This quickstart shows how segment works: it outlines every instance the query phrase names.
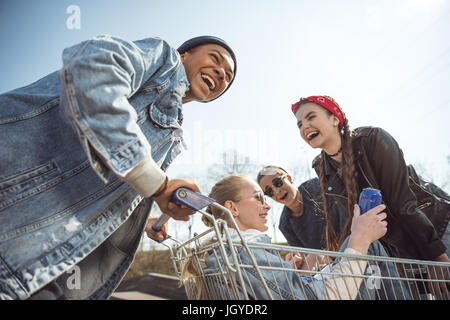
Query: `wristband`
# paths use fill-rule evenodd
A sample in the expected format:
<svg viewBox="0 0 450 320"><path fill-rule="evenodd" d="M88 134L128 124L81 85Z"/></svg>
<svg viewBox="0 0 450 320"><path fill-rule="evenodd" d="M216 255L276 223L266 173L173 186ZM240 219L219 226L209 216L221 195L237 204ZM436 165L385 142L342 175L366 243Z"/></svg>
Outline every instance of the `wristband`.
<svg viewBox="0 0 450 320"><path fill-rule="evenodd" d="M168 184L168 176L166 176L164 182L163 181L163 185L162 189L161 189L151 196L152 200L153 199L158 197L166 191Z"/></svg>

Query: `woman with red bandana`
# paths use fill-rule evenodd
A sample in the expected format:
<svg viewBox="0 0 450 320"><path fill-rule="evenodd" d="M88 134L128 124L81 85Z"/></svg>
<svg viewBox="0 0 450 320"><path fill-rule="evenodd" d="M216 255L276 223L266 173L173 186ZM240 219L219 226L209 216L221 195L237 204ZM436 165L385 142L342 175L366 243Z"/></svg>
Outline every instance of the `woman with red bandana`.
<svg viewBox="0 0 450 320"><path fill-rule="evenodd" d="M296 117L302 139L313 148L318 148L322 150L312 163L319 177L327 224L326 231L327 247L331 250L337 250L344 239L349 235L352 218L353 207L357 203L360 192L365 188L375 188L380 190L386 207L388 230L385 236L380 239L390 255L403 258L449 262L448 249L441 239L446 232L449 219L449 210L436 211L432 216L428 216L421 210L420 201L414 193L409 181L410 169L406 164L400 147L391 135L381 128L371 127L363 127L353 130L349 129L348 121L339 105L330 96L309 96L292 105L292 110ZM338 212L330 212L330 203L337 203L349 215L345 224L339 223ZM428 276L441 278L443 276L430 271ZM449 278L449 271L445 269L445 276Z"/></svg>

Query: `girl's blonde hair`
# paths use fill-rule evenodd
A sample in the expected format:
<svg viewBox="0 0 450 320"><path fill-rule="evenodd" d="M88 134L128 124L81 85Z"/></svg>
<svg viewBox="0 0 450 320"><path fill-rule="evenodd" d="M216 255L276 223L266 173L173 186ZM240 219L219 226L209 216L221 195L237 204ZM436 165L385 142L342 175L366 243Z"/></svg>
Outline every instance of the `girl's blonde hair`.
<svg viewBox="0 0 450 320"><path fill-rule="evenodd" d="M225 177L216 183L211 190L209 197L215 200L220 205L224 206L225 202L229 200L238 202L241 189L250 183L248 181L252 179L250 175L244 174L234 174ZM207 298L207 292L203 277L199 277L201 273L198 265L195 260L194 256L190 256L183 266L180 279L181 283L186 286L188 282L196 287L196 295L195 299L199 300L203 300ZM216 208L210 206L205 210L217 219L222 219L226 221L229 226L231 226L229 219L223 212ZM203 215L202 220L205 225L209 227L214 226L211 220L207 217ZM201 256L196 255L200 259L204 259L209 254L206 252ZM212 239L209 241L202 244L207 245L215 241L216 240Z"/></svg>
<svg viewBox="0 0 450 320"><path fill-rule="evenodd" d="M225 177L217 182L213 187L210 192L209 197L215 200L220 205L224 206L225 202L229 200L234 201L239 201L239 195L242 188L249 184L249 180L252 180L251 176L246 174L234 174ZM219 209L210 206L205 211L211 214L216 218L219 218L224 220L231 226L228 220L228 217L225 216L224 212ZM211 227L212 223L206 216L202 216L202 221L206 226Z"/></svg>

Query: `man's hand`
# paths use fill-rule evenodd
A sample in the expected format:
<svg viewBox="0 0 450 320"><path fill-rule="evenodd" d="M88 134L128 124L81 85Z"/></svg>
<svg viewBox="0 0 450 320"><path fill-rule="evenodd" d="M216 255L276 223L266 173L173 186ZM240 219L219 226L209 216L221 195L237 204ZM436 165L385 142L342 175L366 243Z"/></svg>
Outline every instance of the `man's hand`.
<svg viewBox="0 0 450 320"><path fill-rule="evenodd" d="M189 221L189 216L195 213L193 210L189 209L184 206L180 206L172 202L171 198L174 191L179 188L184 187L200 193L200 190L194 179L169 179L167 185L167 187L163 193L157 197L154 197L154 199L158 205L161 211L176 220Z"/></svg>
<svg viewBox="0 0 450 320"><path fill-rule="evenodd" d="M148 237L154 240L158 241L162 241L166 239L167 238L168 226L168 222L167 222L162 226L160 231L157 232L153 230L152 226L155 224L158 219L158 218L154 217L156 218L150 218L148 219L146 224L145 231L146 232Z"/></svg>

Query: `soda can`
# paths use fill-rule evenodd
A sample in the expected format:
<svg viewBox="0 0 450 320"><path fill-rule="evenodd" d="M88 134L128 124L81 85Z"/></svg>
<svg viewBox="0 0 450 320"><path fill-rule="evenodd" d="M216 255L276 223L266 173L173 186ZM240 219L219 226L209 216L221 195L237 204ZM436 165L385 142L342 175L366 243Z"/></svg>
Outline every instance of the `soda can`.
<svg viewBox="0 0 450 320"><path fill-rule="evenodd" d="M382 202L382 196L380 191L376 189L368 188L364 188L360 195L358 206L359 204L361 210L360 213L363 214L367 212L369 210L381 204Z"/></svg>

